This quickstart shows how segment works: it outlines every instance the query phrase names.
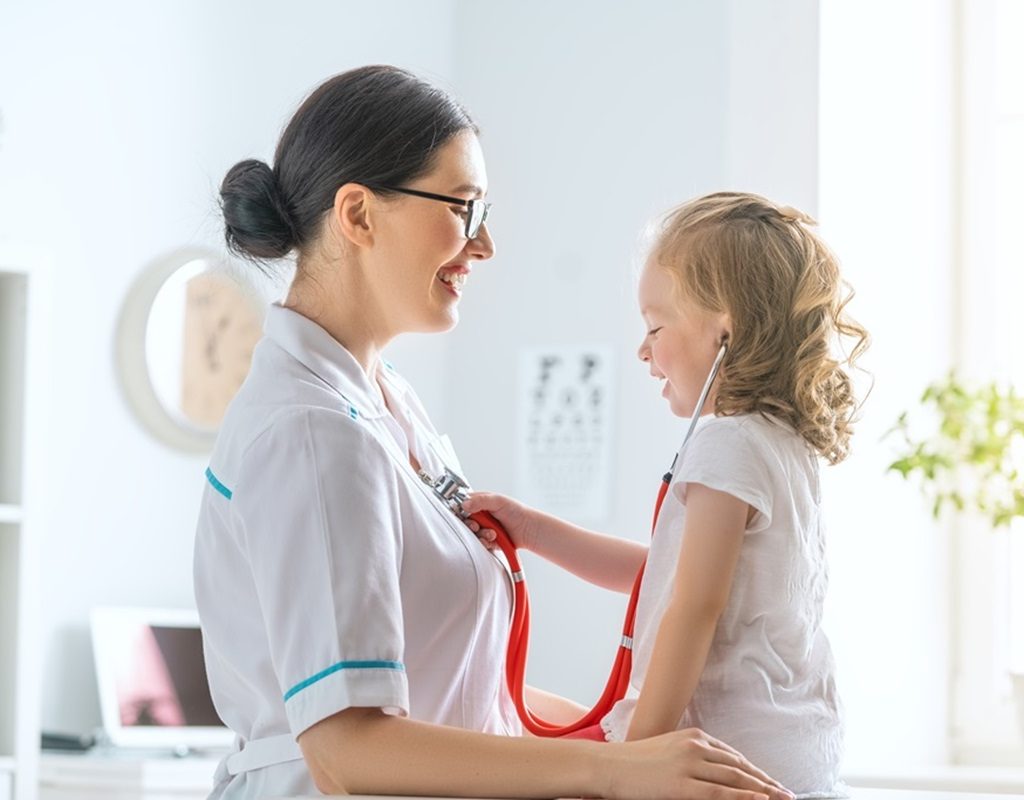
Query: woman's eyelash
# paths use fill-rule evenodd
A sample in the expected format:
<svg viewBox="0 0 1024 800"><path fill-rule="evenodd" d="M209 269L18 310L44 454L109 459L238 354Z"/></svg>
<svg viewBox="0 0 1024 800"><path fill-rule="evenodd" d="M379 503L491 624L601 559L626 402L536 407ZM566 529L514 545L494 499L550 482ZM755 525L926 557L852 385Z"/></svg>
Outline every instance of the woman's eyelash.
<svg viewBox="0 0 1024 800"><path fill-rule="evenodd" d="M660 325L659 327L652 329L648 331L648 335L653 335L655 334L663 328Z"/></svg>
<svg viewBox="0 0 1024 800"><path fill-rule="evenodd" d="M452 211L461 217L465 218L468 213L468 209L464 207L460 206L451 206Z"/></svg>

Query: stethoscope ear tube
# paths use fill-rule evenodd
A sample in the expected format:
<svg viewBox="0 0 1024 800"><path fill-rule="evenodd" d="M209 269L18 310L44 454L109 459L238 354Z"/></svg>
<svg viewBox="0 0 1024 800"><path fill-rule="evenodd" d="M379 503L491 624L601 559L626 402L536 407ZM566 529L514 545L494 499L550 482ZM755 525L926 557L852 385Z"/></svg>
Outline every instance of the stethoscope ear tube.
<svg viewBox="0 0 1024 800"><path fill-rule="evenodd" d="M719 371L722 362L728 350L728 345L727 340L723 339L719 350L700 394L683 441L683 447L688 442L694 432L715 379Z"/></svg>

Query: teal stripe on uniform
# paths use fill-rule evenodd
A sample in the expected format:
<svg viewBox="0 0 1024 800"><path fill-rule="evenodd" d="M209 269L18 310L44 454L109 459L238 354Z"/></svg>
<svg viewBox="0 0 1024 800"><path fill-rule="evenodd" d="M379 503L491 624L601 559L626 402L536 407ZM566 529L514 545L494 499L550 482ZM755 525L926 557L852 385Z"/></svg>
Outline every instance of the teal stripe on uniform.
<svg viewBox="0 0 1024 800"><path fill-rule="evenodd" d="M222 495L229 500L232 498L232 491L225 486L218 480L209 467L208 466L205 473L206 477L212 486Z"/></svg>
<svg viewBox="0 0 1024 800"><path fill-rule="evenodd" d="M342 661L297 684L284 695L284 702L288 700L299 692L319 681L341 670L354 669L387 669L405 672L404 663L391 661Z"/></svg>

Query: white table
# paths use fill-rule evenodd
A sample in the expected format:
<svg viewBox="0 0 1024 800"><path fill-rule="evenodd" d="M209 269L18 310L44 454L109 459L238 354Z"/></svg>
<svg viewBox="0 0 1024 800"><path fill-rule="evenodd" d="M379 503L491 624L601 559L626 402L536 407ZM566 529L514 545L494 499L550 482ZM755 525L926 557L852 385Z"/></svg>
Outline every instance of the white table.
<svg viewBox="0 0 1024 800"><path fill-rule="evenodd" d="M869 789L851 788L851 800L1007 800L1011 798L1024 797L1023 795L976 793L972 792L932 791L897 790L893 789ZM422 798L350 795L346 800L450 800L447 798ZM282 798L276 798L273 800L322 800L323 795ZM478 797L476 800L485 800Z"/></svg>
<svg viewBox="0 0 1024 800"><path fill-rule="evenodd" d="M998 794L969 792L921 790L862 788L851 788L851 800L1008 800L1008 798L1019 798L1024 796L1019 794Z"/></svg>
<svg viewBox="0 0 1024 800"><path fill-rule="evenodd" d="M175 758L162 754L121 751L99 751L86 754L43 753L40 762L40 800L205 800L212 786L213 775L219 761L217 757L197 757ZM889 789L852 787L850 800L1007 800L1014 797L1024 798L1024 794L1000 794L969 791ZM447 800L443 798L390 798L386 796L351 796L348 800ZM322 795L282 798L277 800L322 800Z"/></svg>

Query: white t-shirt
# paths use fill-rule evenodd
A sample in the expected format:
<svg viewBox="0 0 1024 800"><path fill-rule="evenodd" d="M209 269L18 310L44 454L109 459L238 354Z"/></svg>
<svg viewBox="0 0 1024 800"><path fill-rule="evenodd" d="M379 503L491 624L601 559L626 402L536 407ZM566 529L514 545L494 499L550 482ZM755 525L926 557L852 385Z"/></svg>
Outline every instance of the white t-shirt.
<svg viewBox="0 0 1024 800"><path fill-rule="evenodd" d="M408 463L409 450L432 477L443 472L442 457L458 469L409 385L388 367L377 378L393 416L357 361L323 329L297 313L275 305L269 309L264 337L255 349L250 374L226 413L208 469L195 546L195 593L204 635L205 660L214 704L223 721L238 734L239 745L281 737L287 745L311 725L348 707L375 707L423 721L496 734L520 735L522 730L503 678L512 596L508 571L425 485ZM213 797L233 798L316 794L315 787L302 759L290 760L230 776L227 758L218 771Z"/></svg>
<svg viewBox="0 0 1024 800"><path fill-rule="evenodd" d="M840 702L836 691L832 653L820 623L828 579L820 498L818 461L810 446L787 425L755 415L703 418L681 452L654 534L638 604L630 691L601 722L608 741L624 740L651 657L660 621L669 602L684 530L687 484L698 483L729 494L751 505L756 511L747 528L735 571L728 604L719 620L702 675L678 728L699 727L734 747L796 794L843 793L837 785L843 740Z"/></svg>

